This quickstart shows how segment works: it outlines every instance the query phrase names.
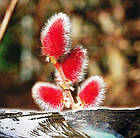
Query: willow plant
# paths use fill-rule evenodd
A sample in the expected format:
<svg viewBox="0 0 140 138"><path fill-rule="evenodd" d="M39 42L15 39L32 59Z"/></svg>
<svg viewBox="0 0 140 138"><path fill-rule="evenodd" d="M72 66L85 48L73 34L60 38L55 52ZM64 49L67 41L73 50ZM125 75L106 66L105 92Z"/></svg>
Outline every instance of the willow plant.
<svg viewBox="0 0 140 138"><path fill-rule="evenodd" d="M58 13L51 17L48 21L43 27L41 33L41 38L42 48L41 46L42 53L46 58L46 62L51 62L54 66L56 68L56 72L55 73L57 85L46 82L38 82L33 86L32 91L32 95L34 100L38 105L38 106L44 110L51 111L61 111L65 109L63 108L74 109L91 109L98 106L103 102L105 90L105 84L103 79L99 76L92 76L86 80L81 84L77 90L78 90L76 97L77 101L76 99L75 101L71 93L73 91L74 91L73 85L75 84L79 84L79 82L83 81L85 76L88 63L87 49L86 49L81 46L77 46L73 48L72 49L71 40L71 25L69 17L65 14L61 13Z"/></svg>

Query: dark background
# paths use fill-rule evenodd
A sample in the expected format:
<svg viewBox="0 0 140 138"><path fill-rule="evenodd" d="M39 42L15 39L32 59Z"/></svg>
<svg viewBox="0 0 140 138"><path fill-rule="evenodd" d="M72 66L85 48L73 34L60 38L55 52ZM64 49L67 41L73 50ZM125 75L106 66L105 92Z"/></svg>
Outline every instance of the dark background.
<svg viewBox="0 0 140 138"><path fill-rule="evenodd" d="M41 81L54 82L54 67L49 63L45 63L43 57L40 52L40 31L44 22L46 22L49 17L58 12L64 12L70 17L72 24L72 45L75 46L80 44L88 49L89 61L88 70L86 78L92 75L101 75L104 79L107 85L107 89L105 101L103 106L112 107L135 107L140 105L140 17L140 1L138 0L65 0L20 0L17 5L13 13L2 42L0 44L0 108L9 108L32 109L37 109L37 106L35 105L31 96L31 89L36 81ZM0 0L0 23L1 23L5 14L6 10L10 3L10 0Z"/></svg>

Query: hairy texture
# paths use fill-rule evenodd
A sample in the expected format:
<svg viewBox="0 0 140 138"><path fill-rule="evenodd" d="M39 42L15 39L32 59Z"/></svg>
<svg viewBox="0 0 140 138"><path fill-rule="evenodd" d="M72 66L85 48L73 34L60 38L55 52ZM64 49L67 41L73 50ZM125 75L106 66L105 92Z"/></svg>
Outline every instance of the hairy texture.
<svg viewBox="0 0 140 138"><path fill-rule="evenodd" d="M71 26L70 21L68 16L62 13L58 13L60 14L56 14L49 19L47 24L43 27L41 34L42 50L43 55L48 56L52 56L56 58L54 59L57 59L64 54L67 54L69 51L71 47Z"/></svg>
<svg viewBox="0 0 140 138"><path fill-rule="evenodd" d="M72 82L73 83L77 83L83 80L84 79L85 71L87 68L88 62L87 51L85 48L84 50L82 46L78 46L73 49L71 51L62 62L61 64L63 72L66 78ZM56 73L56 81L57 79L58 83L61 83L61 78L58 73L57 71Z"/></svg>
<svg viewBox="0 0 140 138"><path fill-rule="evenodd" d="M61 89L55 85L53 84L43 82L39 82L35 84L32 89L32 94L33 98L35 101L39 106L40 107L44 110L55 111L59 111L63 109L63 93Z"/></svg>
<svg viewBox="0 0 140 138"><path fill-rule="evenodd" d="M105 88L105 84L102 78L98 76L92 76L92 77L85 81L78 90L78 96L80 99L85 108L90 108L98 106L101 104L104 98Z"/></svg>

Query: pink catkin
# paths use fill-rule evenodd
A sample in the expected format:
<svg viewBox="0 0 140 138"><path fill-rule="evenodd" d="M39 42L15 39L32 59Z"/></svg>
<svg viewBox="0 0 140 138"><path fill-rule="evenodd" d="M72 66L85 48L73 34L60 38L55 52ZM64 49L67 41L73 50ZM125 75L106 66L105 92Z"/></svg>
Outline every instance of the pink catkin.
<svg viewBox="0 0 140 138"><path fill-rule="evenodd" d="M79 47L76 47L73 49L71 51L65 58L62 62L61 64L63 72L66 78L72 82L73 83L77 83L83 80L85 73L85 69L86 69L88 64L87 64L88 62L87 57L86 53L87 55L87 50L82 48L82 46L77 46ZM62 80L58 78L60 78L60 77L58 73L56 73L56 80Z"/></svg>
<svg viewBox="0 0 140 138"><path fill-rule="evenodd" d="M39 88L39 94L41 99L46 103L48 103L54 107L54 108L60 105L63 99L63 95L61 90L59 90L49 87L47 87L43 86Z"/></svg>
<svg viewBox="0 0 140 138"><path fill-rule="evenodd" d="M58 13L53 16L48 20L47 25L46 23L42 29L41 34L41 36L42 50L43 55L48 56L53 56L56 60L60 58L59 57L65 54L69 53L69 52L71 48L71 25L69 17L66 14L62 13Z"/></svg>
<svg viewBox="0 0 140 138"><path fill-rule="evenodd" d="M78 92L78 96L83 104L85 108L99 106L102 102L104 98L105 88L105 84L102 78L98 76L92 76L83 83L82 82L82 86L79 88Z"/></svg>
<svg viewBox="0 0 140 138"><path fill-rule="evenodd" d="M58 57L64 54L65 50L65 46L66 44L64 36L64 32L63 21L62 19L57 19L52 25L49 30L48 32L43 39L43 44L42 42L43 48L43 54L45 55L54 56L57 60L58 58Z"/></svg>
<svg viewBox="0 0 140 138"><path fill-rule="evenodd" d="M33 86L32 91L32 96L35 101L36 102L38 106L44 110L60 111L62 110L64 105L63 92L61 88L53 84L45 82L38 82Z"/></svg>
<svg viewBox="0 0 140 138"><path fill-rule="evenodd" d="M93 81L94 82L89 83L80 93L79 96L82 102L83 101L85 105L86 106L90 106L88 105L94 104L95 100L99 93L100 87L98 83Z"/></svg>
<svg viewBox="0 0 140 138"><path fill-rule="evenodd" d="M78 81L78 77L76 76L78 76L80 71L81 71L82 62L84 57L84 55L80 48L79 47L74 49L71 51L71 52L66 58L63 62L62 64L62 68L64 73L66 77L67 78L73 82L77 82Z"/></svg>

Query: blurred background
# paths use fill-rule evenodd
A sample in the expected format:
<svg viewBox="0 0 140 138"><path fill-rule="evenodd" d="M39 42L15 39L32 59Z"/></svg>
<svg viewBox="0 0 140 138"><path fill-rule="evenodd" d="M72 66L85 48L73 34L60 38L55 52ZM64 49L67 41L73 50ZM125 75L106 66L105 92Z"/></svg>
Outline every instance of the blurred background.
<svg viewBox="0 0 140 138"><path fill-rule="evenodd" d="M49 63L45 63L44 57L40 54L40 48L41 44L40 39L40 30L49 17L58 12L64 12L70 17L72 25L72 45L75 46L80 44L88 49L89 62L87 74L86 78L92 75L101 75L104 79L107 85L106 97L103 106L112 107L133 107L140 106L140 17L140 0L17 0L17 4L13 11L5 33L0 43L0 108L9 108L32 109L38 109L36 105L35 105L31 96L31 89L36 81L43 81L54 82L54 67ZM2 22L6 11L12 0L0 0L0 25Z"/></svg>

